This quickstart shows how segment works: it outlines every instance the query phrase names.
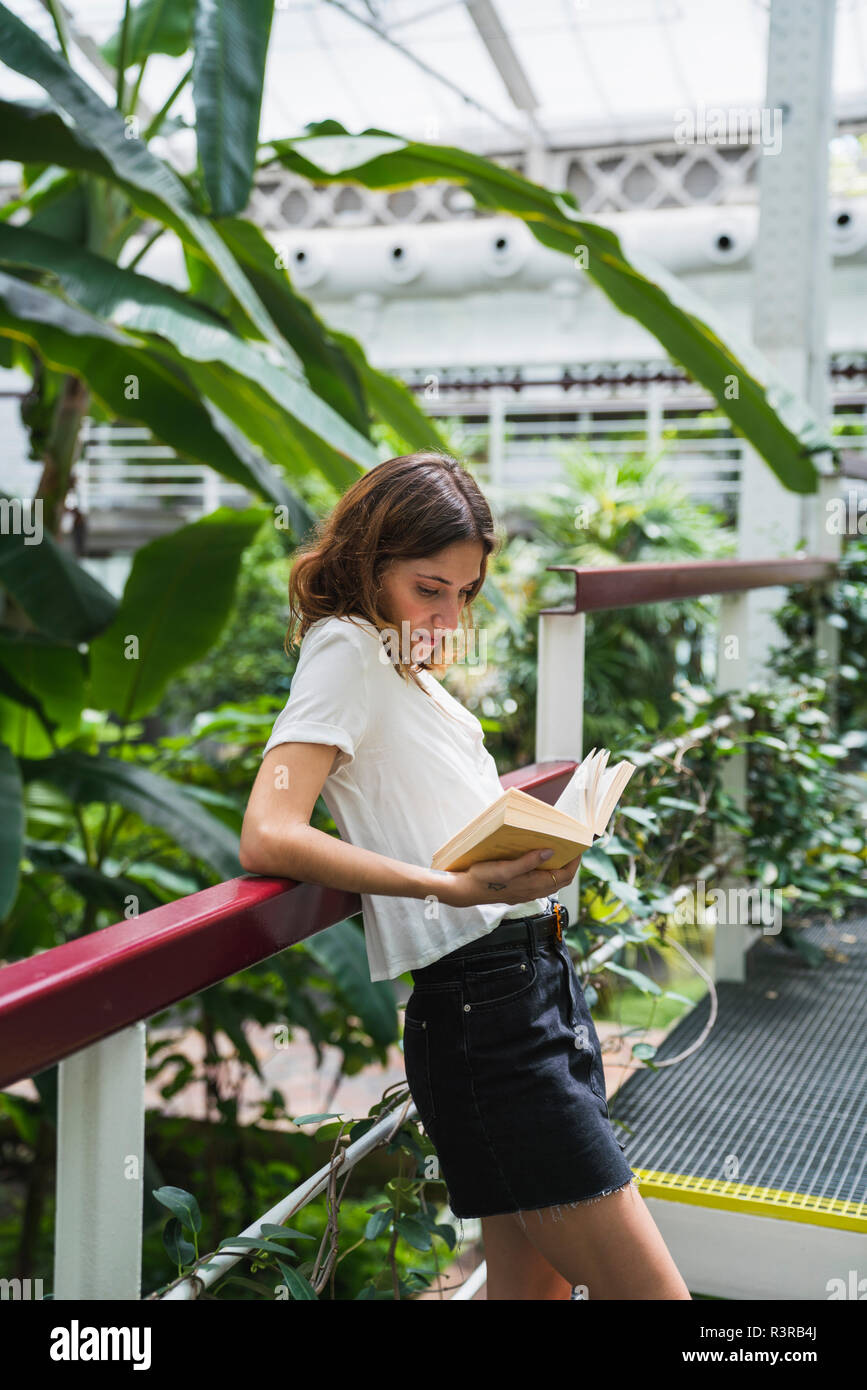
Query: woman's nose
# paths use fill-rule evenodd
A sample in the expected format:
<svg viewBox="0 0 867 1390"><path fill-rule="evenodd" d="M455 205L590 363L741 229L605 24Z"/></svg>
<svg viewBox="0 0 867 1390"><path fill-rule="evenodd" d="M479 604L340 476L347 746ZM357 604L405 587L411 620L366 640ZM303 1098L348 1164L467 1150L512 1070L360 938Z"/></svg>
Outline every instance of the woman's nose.
<svg viewBox="0 0 867 1390"><path fill-rule="evenodd" d="M458 623L459 617L457 603L453 612L441 610L434 618L434 626L446 629L454 629Z"/></svg>

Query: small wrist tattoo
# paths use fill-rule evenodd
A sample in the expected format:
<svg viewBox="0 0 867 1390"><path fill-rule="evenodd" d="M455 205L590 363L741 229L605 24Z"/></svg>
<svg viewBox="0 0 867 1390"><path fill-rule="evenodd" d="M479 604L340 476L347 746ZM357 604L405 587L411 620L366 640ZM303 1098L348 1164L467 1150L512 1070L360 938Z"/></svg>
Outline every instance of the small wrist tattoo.
<svg viewBox="0 0 867 1390"><path fill-rule="evenodd" d="M489 890L494 891L502 891L507 885L504 883L490 883L490 882L486 885Z"/></svg>

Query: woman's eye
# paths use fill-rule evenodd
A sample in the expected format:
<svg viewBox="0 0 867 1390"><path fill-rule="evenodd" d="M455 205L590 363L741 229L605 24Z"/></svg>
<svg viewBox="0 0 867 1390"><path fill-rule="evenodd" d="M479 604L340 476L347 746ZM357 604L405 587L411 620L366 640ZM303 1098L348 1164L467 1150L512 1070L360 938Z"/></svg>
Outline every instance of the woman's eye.
<svg viewBox="0 0 867 1390"><path fill-rule="evenodd" d="M438 591L433 591L425 589L420 586L417 586L417 592L421 595L426 597L437 596ZM473 590L470 589L461 591L461 596L467 599L472 591Z"/></svg>

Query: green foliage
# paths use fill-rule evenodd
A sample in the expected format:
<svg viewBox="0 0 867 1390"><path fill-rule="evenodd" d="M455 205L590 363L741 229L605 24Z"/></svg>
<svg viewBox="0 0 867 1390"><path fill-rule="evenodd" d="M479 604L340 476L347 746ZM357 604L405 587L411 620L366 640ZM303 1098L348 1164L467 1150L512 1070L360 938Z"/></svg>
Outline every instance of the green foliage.
<svg viewBox="0 0 867 1390"><path fill-rule="evenodd" d="M202 1219L197 1198L184 1189L165 1185L153 1190L152 1197L173 1214L162 1230L163 1247L177 1274L147 1296L160 1297L180 1280L208 1269L217 1254L240 1255L244 1261L221 1271L208 1294L200 1288L199 1297L218 1298L231 1287L231 1297L316 1301L320 1298L403 1299L425 1289L439 1269L439 1240L451 1253L457 1240L454 1226L440 1218L433 1193L446 1193L433 1146L415 1122L405 1118L389 1136L380 1140L385 1154L396 1158L397 1171L384 1185L382 1196L347 1199L345 1192L354 1170L348 1169L340 1190L323 1200L315 1198L292 1213L283 1224L261 1223L255 1235L224 1236L209 1255L198 1253ZM342 1171L345 1150L406 1101L405 1089L376 1103L364 1119L318 1125L316 1140L334 1141L331 1162L335 1176ZM273 1176L261 1173L262 1194L251 1193L254 1202L273 1204ZM296 1116L297 1125L331 1120L331 1115Z"/></svg>
<svg viewBox="0 0 867 1390"><path fill-rule="evenodd" d="M782 675L791 677L806 669L811 669L832 684L839 734L851 734L854 746L867 747L867 581L867 535L849 535L846 539L839 565L837 582L832 586L801 585L790 591L776 618L786 638L786 644L772 652L772 668ZM817 648L821 619L838 632L839 656L835 662Z"/></svg>
<svg viewBox="0 0 867 1390"><path fill-rule="evenodd" d="M130 13L124 61L124 67L140 64L155 52L180 58L188 49L192 39L195 0L140 0L139 4L129 7ZM101 47L102 54L112 66L118 66L120 57L121 29L119 28Z"/></svg>
<svg viewBox="0 0 867 1390"><path fill-rule="evenodd" d="M262 695L275 696L276 709L286 700L297 660L297 647L291 659L282 648L288 622L287 588L291 562L291 536L273 525L263 526L244 553L226 624L205 655L191 663L170 684L160 705L160 717L166 727L181 733L195 728L195 721L224 706L248 707ZM226 730L213 730L223 744L230 742Z"/></svg>
<svg viewBox="0 0 867 1390"><path fill-rule="evenodd" d="M752 685L746 695L715 695L695 686L676 692L684 712L651 738L647 730L636 730L632 743L617 748L617 755L635 763L638 769L630 783L628 802L616 811L607 833L582 860L580 924L569 936L579 955L588 955L601 940L622 931L637 942L664 944L667 929L696 917L683 915L682 902L717 886L728 868L755 892L772 889L780 925L753 914L747 923L773 931L784 945L800 951L811 965L817 963L798 930L820 912L837 921L867 894L863 881L867 852L863 766L858 774L856 741L829 742L822 704L827 688L822 678L805 675L770 692ZM725 789L722 775L728 759L747 754L747 806L742 812ZM854 769L847 776L840 767L848 759Z"/></svg>
<svg viewBox="0 0 867 1390"><path fill-rule="evenodd" d="M473 609L486 641L486 669L470 665L450 672L445 683L483 721L487 744L501 767L519 766L534 760L538 621L540 609L565 606L574 594L574 581L550 568L559 565L601 566L723 557L733 552L733 540L711 507L692 501L684 488L665 474L659 457L598 458L580 446L561 450L564 482L549 487L544 501L524 504L513 519L516 529L532 528L530 537L516 535L489 568L505 604L499 612L477 602ZM672 694L677 678L702 678L702 643L713 624L713 603L696 599L587 614L584 745L617 748L638 726L653 731L677 714Z"/></svg>

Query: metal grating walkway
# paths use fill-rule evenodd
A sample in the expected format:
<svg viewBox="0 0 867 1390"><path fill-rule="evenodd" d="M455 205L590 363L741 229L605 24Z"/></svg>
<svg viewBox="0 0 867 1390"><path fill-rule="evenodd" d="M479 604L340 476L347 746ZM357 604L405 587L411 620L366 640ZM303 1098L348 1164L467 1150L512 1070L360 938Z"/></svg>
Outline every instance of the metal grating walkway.
<svg viewBox="0 0 867 1390"><path fill-rule="evenodd" d="M700 1050L672 1068L634 1073L610 1099L610 1112L644 1196L867 1233L867 918L860 916L806 928L806 939L848 958L830 959L812 970L770 936L759 939L747 954L746 981L717 983L719 1010L716 1023ZM667 1036L653 1060L676 1056L696 1040L708 1020L710 999L707 995Z"/></svg>

